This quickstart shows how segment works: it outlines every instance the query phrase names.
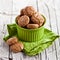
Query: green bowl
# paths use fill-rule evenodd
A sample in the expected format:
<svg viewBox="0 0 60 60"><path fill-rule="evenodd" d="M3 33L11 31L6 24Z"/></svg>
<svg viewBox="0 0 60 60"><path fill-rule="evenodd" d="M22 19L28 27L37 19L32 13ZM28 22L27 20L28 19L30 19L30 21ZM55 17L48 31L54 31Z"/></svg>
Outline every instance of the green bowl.
<svg viewBox="0 0 60 60"><path fill-rule="evenodd" d="M20 27L16 22L17 32L18 34L18 38L23 41L29 42L33 42L38 41L43 37L44 33L44 28L43 28L44 24L45 24L44 22L43 26L40 27L41 28L33 29L28 29ZM44 17L45 21L46 21L45 17L42 15ZM16 21L16 20L15 19L15 21Z"/></svg>

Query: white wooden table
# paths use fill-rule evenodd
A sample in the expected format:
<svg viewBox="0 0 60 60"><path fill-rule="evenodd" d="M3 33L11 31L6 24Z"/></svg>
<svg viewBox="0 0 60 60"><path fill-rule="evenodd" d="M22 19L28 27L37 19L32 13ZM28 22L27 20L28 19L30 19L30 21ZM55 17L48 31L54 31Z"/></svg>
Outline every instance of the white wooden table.
<svg viewBox="0 0 60 60"><path fill-rule="evenodd" d="M7 24L14 23L15 17L19 14L21 9L26 6L31 5L38 11L43 14L45 15L47 20L46 21L45 27L51 30L57 34L59 34L60 36L60 0L0 0L0 60L9 60L9 58L12 58L10 60L60 60L60 39L56 39L54 43L51 45L53 46L51 46L42 52L42 53L32 57L26 56L22 53L21 52L19 53L13 54L15 53L10 52L10 50L7 44L3 41L3 37L8 34L7 31L7 26L6 28Z"/></svg>

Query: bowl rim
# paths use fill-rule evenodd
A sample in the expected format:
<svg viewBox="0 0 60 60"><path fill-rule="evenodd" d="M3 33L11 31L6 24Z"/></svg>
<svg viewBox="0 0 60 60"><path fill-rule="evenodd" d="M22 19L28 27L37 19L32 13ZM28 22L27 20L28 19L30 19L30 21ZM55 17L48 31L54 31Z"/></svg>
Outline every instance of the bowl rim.
<svg viewBox="0 0 60 60"><path fill-rule="evenodd" d="M31 31L39 30L40 29L45 25L46 21L46 17L45 16L41 14L43 17L45 21L41 27L34 29L28 29L21 27L17 24L16 18L15 17L15 22L17 26L21 29Z"/></svg>

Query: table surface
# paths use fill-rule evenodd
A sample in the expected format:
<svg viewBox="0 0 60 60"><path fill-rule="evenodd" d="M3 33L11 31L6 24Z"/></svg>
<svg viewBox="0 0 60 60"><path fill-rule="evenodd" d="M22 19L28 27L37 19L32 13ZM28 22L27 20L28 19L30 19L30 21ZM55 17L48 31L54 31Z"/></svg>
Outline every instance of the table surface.
<svg viewBox="0 0 60 60"><path fill-rule="evenodd" d="M39 54L35 56L30 57L25 55L21 52L17 53L16 54L11 52L7 44L4 42L3 37L7 35L8 34L7 29L7 24L9 24L14 23L15 19L15 18L19 13L20 15L20 10L24 7L30 5L32 5L36 10L45 15L47 20L46 21L45 27L51 30L57 34L60 35L60 1L58 0L0 0L0 60L9 60L10 57L11 59L12 60L29 60L27 59L32 60L60 60L60 38L55 40L53 44L48 48Z"/></svg>

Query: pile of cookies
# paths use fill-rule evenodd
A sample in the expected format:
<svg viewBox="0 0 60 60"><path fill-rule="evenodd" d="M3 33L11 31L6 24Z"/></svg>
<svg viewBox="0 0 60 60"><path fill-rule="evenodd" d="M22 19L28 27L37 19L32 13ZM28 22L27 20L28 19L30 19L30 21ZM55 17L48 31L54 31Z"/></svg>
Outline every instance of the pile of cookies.
<svg viewBox="0 0 60 60"><path fill-rule="evenodd" d="M25 7L25 8L21 10L20 15L17 16L16 19L17 24L21 27L29 29L35 29L41 27L44 23L45 22L43 17L39 12L35 12L37 11L31 6L29 6Z"/></svg>
<svg viewBox="0 0 60 60"><path fill-rule="evenodd" d="M8 39L6 43L10 46L10 50L15 53L19 52L23 50L24 46L22 42L18 42L18 41L17 37L12 37Z"/></svg>

